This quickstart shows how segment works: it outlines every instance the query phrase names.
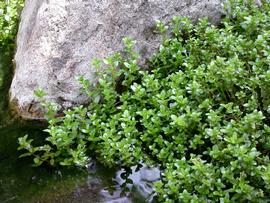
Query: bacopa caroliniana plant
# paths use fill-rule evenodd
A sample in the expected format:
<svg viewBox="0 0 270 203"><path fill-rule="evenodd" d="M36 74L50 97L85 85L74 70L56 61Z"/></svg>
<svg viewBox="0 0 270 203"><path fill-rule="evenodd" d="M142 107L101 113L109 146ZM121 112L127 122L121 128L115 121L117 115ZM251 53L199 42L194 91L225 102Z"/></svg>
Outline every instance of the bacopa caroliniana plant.
<svg viewBox="0 0 270 203"><path fill-rule="evenodd" d="M83 76L79 79L85 91L93 101L86 107L78 107L65 111L65 116L58 118L52 117L55 107L49 104L49 119L48 136L43 146L35 147L27 137L20 138L20 148L29 151L22 156L33 155L36 166L46 162L52 165L85 165L90 157L94 156L101 162L110 167L133 166L143 161L149 164L160 164L163 178L155 185L159 202L177 202L270 202L270 97L270 8L267 2L260 8L244 1L231 1L228 15L218 27L212 25L205 19L201 19L195 26L188 18L174 17L168 29L161 23L157 24L163 33L168 33L159 50L151 60L149 70L143 70L137 65L138 55L133 52L134 41L125 38L126 51L127 55L123 58L119 53L103 61L95 60L96 67L107 66L107 71L99 75L99 82L93 86ZM43 96L40 90L38 95Z"/></svg>
<svg viewBox="0 0 270 203"><path fill-rule="evenodd" d="M0 3L0 48L5 49L9 51L13 51L14 47L14 43L17 32L18 25L19 13L21 10L23 6L24 2L23 0L2 0Z"/></svg>

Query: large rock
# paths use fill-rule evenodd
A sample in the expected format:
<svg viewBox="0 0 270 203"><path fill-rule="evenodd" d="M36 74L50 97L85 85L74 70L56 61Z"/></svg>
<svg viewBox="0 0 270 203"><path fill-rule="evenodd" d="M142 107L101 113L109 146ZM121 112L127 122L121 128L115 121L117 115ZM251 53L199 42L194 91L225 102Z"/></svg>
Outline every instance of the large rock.
<svg viewBox="0 0 270 203"><path fill-rule="evenodd" d="M129 36L138 41L137 50L141 52L143 59L147 58L159 46L159 38L154 34L153 29L156 20L168 21L172 16L179 15L184 15L189 16L195 19L199 17L205 16L215 23L219 21L222 15L221 0L48 0L25 0L25 7L23 11L17 41L17 52L15 58L16 69L10 92L11 103L21 117L28 119L33 119L42 118L42 113L33 92L37 88L43 88L48 94L47 98L57 102L63 109L87 102L87 98L81 94L75 76L83 75L94 82L93 76L95 71L90 62L94 57L102 58L122 49L122 37Z"/></svg>

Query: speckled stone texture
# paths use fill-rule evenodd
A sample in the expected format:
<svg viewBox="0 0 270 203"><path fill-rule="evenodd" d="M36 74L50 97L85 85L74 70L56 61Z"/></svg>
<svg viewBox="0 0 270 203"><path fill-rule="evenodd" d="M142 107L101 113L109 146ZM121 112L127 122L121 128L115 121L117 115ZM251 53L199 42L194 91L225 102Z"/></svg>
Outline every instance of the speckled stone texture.
<svg viewBox="0 0 270 203"><path fill-rule="evenodd" d="M222 0L33 0L26 0L24 11L23 9L17 40L17 50L15 58L16 69L10 92L10 97L12 105L19 115L25 119L42 119L42 113L40 106L32 91L38 88L43 88L48 94L47 99L57 102L64 109L69 108L75 105L83 104L87 102L87 98L79 92L80 86L74 77L82 75L94 82L94 74L95 70L91 65L92 58L102 58L120 50L123 46L122 41L123 37L128 36L138 41L136 49L142 54L142 61L144 61L158 48L160 39L153 32L156 20L168 22L171 17L176 15L189 16L194 19L201 17L207 17L214 23L218 23L222 15Z"/></svg>

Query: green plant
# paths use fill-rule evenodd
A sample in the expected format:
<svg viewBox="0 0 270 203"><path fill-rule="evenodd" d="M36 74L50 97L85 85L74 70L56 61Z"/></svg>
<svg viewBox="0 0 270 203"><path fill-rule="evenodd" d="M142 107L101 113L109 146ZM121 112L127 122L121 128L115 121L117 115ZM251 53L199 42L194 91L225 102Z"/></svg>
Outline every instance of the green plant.
<svg viewBox="0 0 270 203"><path fill-rule="evenodd" d="M1 124L3 125L9 120L7 115L8 113L4 110L8 103L7 99L8 85L10 83L11 77L12 60L15 49L15 39L17 31L18 24L19 12L23 5L23 0L0 0L0 116Z"/></svg>
<svg viewBox="0 0 270 203"><path fill-rule="evenodd" d="M2 0L0 3L0 47L9 50L13 50L14 48L14 42L17 32L19 13L23 6L23 0Z"/></svg>
<svg viewBox="0 0 270 203"><path fill-rule="evenodd" d="M249 1L230 1L227 7L230 11L219 27L211 25L206 19L201 19L195 26L188 18L174 17L169 28L159 22L158 26L163 34L168 32L159 50L152 58L149 70L141 70L137 64L138 56L133 50L134 42L128 38L124 40L126 56L115 55L102 61L94 60L97 67L106 66L107 70L99 75L99 82L93 86L84 77L78 78L85 91L93 101L86 107L78 107L66 111L64 117L54 118L51 114L57 110L49 106L49 128L45 131L49 133L44 146L33 147L27 137L20 138L20 149L27 149L26 156L34 154L37 166L47 161L52 165L85 165L89 157L94 156L108 167L133 166L142 161L148 164L160 164L162 172L161 180L155 184L159 202L269 202L270 192L270 101L269 97L270 91L270 8L267 2L262 8L258 8Z"/></svg>

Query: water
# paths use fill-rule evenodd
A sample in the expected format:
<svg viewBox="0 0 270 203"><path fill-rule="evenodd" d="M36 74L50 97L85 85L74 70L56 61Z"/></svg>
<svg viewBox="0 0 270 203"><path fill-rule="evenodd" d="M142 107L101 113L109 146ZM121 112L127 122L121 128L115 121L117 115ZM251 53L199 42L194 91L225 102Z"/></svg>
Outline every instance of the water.
<svg viewBox="0 0 270 203"><path fill-rule="evenodd" d="M118 203L136 203L153 202L154 193L153 192L153 183L158 180L160 172L157 168L149 168L143 165L139 168L135 167L126 171L123 169L119 170L106 168L95 161L90 162L88 170L75 168L60 168L56 169L43 166L38 168L32 167L32 160L24 158L20 160L17 150L18 145L17 138L27 134L38 140L46 135L39 126L33 123L23 124L11 116L8 111L7 94L9 88L12 72L11 57L0 55L0 203L19 202L24 202L28 203L35 202L42 202L46 203L55 202L61 202L65 203L72 202L95 203L99 202Z"/></svg>

